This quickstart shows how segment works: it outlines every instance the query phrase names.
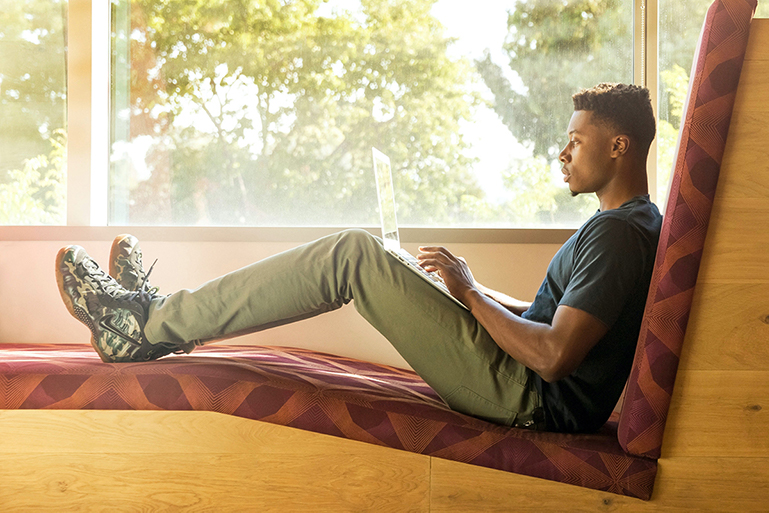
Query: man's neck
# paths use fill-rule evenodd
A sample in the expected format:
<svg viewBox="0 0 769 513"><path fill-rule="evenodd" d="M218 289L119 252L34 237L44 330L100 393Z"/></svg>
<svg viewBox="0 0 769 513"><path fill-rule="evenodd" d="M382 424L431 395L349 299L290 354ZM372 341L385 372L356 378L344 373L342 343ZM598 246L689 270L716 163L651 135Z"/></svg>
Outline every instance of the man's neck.
<svg viewBox="0 0 769 513"><path fill-rule="evenodd" d="M600 205L600 210L604 211L618 208L623 204L635 197L649 194L645 167L642 169L635 169L623 176L628 177L634 177L634 179L616 180L612 182L603 190L596 192Z"/></svg>
<svg viewBox="0 0 769 513"><path fill-rule="evenodd" d="M637 196L643 196L649 193L649 187L644 183L642 187L640 184L635 187L622 188L618 190L602 191L596 193L600 206L601 212L608 210L612 210L621 206Z"/></svg>
<svg viewBox="0 0 769 513"><path fill-rule="evenodd" d="M614 198L607 200L604 198L599 197L599 207L600 211L612 210L620 207L625 203L638 196L648 195L648 191L644 191L636 193Z"/></svg>

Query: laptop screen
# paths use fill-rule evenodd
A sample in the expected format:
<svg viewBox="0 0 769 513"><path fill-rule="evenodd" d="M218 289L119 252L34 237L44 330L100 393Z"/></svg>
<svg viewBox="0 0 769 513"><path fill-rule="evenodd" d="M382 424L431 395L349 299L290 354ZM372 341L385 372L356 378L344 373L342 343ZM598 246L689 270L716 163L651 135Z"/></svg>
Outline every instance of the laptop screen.
<svg viewBox="0 0 769 513"><path fill-rule="evenodd" d="M397 251L400 247L396 217L396 211L390 161L388 157L376 149L372 147L373 163L376 179L380 214L382 226L382 234L385 249Z"/></svg>

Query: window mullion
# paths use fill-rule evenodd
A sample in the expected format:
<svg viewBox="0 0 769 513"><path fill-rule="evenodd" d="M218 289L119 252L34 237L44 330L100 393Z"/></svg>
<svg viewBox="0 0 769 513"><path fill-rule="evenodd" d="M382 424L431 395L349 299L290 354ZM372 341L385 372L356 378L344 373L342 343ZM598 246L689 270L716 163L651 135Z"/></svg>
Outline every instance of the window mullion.
<svg viewBox="0 0 769 513"><path fill-rule="evenodd" d="M652 106L657 119L658 113L658 11L658 0L634 0L634 83L649 88ZM649 183L649 191L652 201L657 201L657 138L650 147L647 162L647 172Z"/></svg>
<svg viewBox="0 0 769 513"><path fill-rule="evenodd" d="M68 0L67 81L67 129L68 133L67 152L67 226L90 226L91 171L91 40L92 0Z"/></svg>
<svg viewBox="0 0 769 513"><path fill-rule="evenodd" d="M646 64L645 85L650 91L651 102L655 115L655 119L658 119L658 99L659 95L658 80L659 75L658 42L658 0L646 0L646 46L645 56ZM649 180L649 190L652 201L657 202L658 179L657 174L657 150L658 146L656 137L654 142L650 148L647 164ZM664 204L659 208L664 209Z"/></svg>
<svg viewBox="0 0 769 513"><path fill-rule="evenodd" d="M97 1L93 3L92 17L93 15L92 37L93 43L91 77L92 89L91 114L91 185L90 189L91 205L91 213L90 224L96 226L104 226L108 224L108 201L109 183L110 115L110 9L113 2L107 1Z"/></svg>

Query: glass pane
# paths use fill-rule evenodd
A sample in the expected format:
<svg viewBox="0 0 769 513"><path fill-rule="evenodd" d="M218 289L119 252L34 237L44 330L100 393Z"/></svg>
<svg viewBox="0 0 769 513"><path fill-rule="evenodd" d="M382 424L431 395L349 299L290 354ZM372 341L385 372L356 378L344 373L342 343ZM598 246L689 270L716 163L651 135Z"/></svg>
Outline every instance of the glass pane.
<svg viewBox="0 0 769 513"><path fill-rule="evenodd" d="M694 54L704 19L712 0L659 0L659 65L658 144L658 205L662 206L666 205L668 192L683 108L687 93ZM769 3L760 2L756 12L756 17L769 17Z"/></svg>
<svg viewBox="0 0 769 513"><path fill-rule="evenodd" d="M0 205L0 225L44 224L65 224L66 175L66 20L67 4L65 0L0 0L0 118L2 125L0 136Z"/></svg>
<svg viewBox="0 0 769 513"><path fill-rule="evenodd" d="M391 158L400 224L424 226L487 226L578 225L598 207L591 196L571 197L562 181L557 158L572 111L571 94L602 81L632 82L632 0L562 1L473 1L472 8L460 0L292 0L232 3L221 0L123 0L113 3L113 96L110 189L110 222L114 224L257 225L378 225L371 147L377 147Z"/></svg>

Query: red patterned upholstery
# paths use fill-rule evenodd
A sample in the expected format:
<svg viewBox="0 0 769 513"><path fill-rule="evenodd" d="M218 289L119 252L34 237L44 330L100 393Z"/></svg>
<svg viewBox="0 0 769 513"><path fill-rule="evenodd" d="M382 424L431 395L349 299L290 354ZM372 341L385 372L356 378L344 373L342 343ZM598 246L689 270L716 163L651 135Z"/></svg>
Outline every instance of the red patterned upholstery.
<svg viewBox="0 0 769 513"><path fill-rule="evenodd" d="M659 459L664 428L687 324L709 219L747 42L750 23L756 7L756 0L717 0L709 8L695 56L670 194L661 233L653 276L633 368L628 385L618 427L619 442L628 453Z"/></svg>
<svg viewBox="0 0 769 513"><path fill-rule="evenodd" d="M192 355L136 364L104 364L89 345L0 345L0 409L90 409L197 410L214 411L424 454L647 499L651 496L657 465L654 460L627 455L618 444L614 425L607 425L600 433L588 435L541 433L499 426L451 411L423 381L413 372L336 356L295 349L212 346L200 348Z"/></svg>

